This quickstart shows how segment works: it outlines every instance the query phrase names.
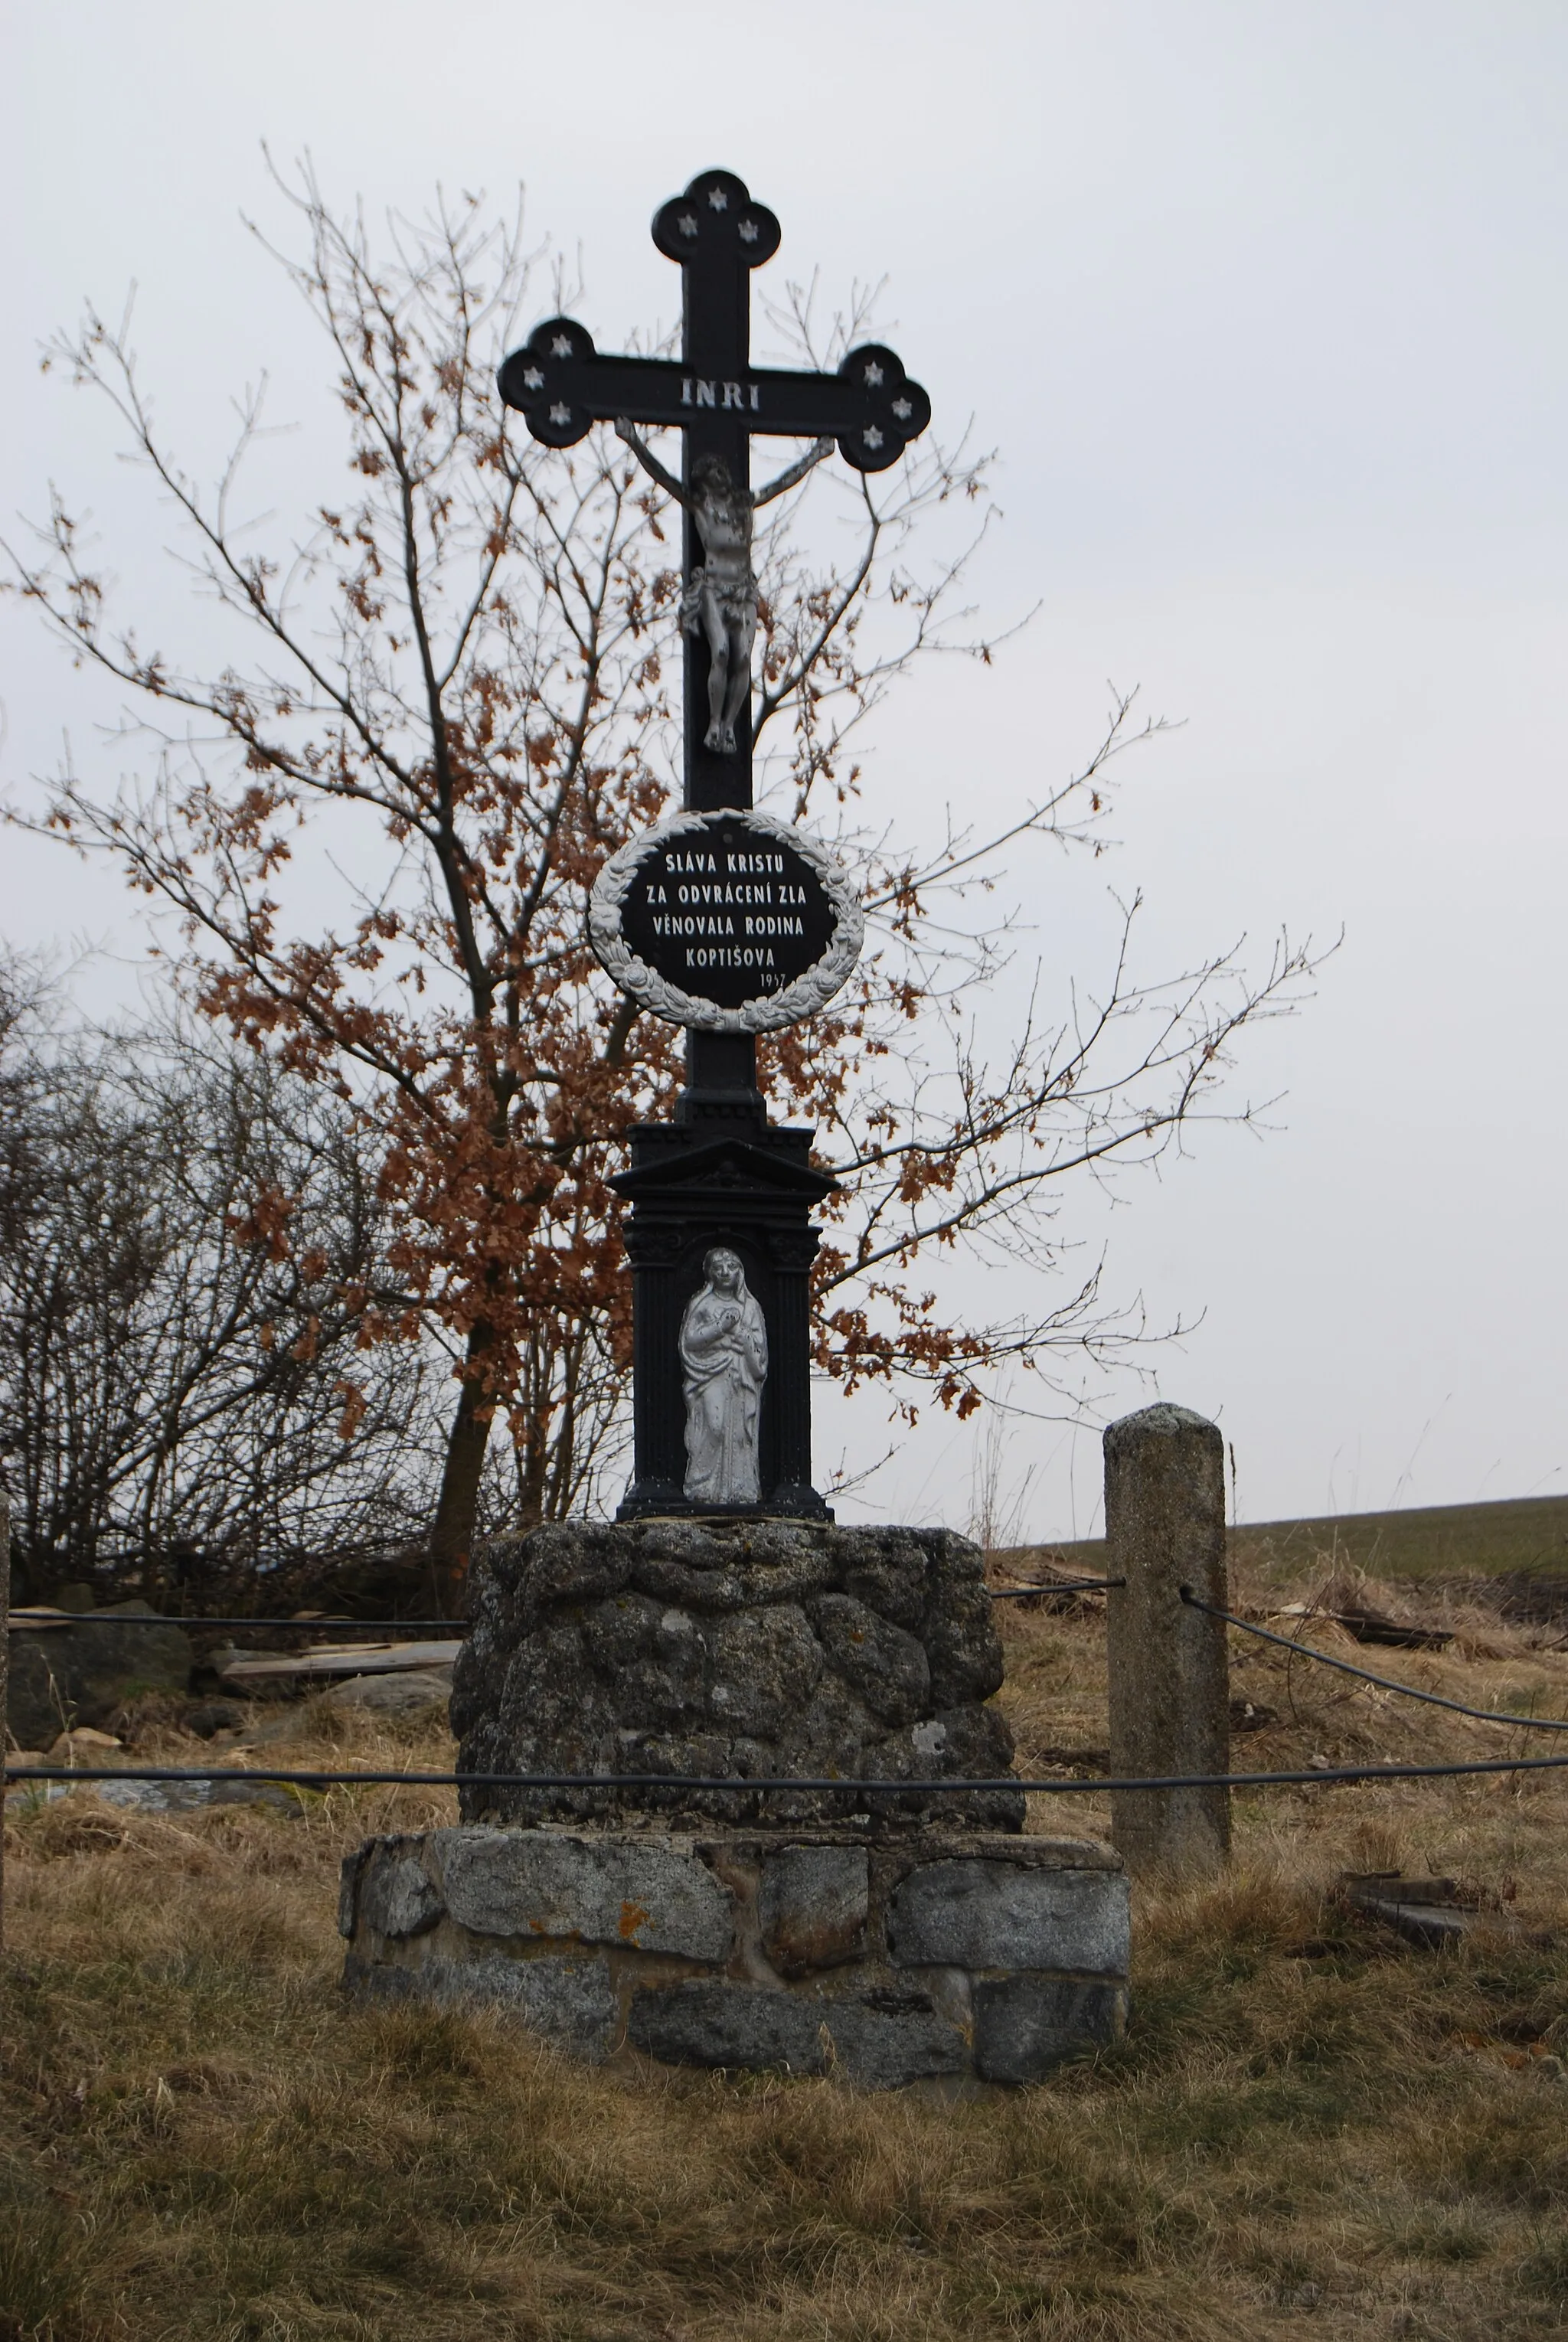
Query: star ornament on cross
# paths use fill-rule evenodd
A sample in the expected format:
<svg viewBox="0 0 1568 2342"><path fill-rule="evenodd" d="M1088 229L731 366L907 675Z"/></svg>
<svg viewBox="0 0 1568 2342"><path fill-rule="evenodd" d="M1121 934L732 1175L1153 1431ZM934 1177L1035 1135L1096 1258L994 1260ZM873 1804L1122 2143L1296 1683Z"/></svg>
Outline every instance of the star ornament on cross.
<svg viewBox="0 0 1568 2342"><path fill-rule="evenodd" d="M625 419L639 425L701 432L705 424L729 425L744 435L831 439L847 464L864 474L886 470L930 425L930 399L890 348L868 344L848 353L834 374L754 368L749 359L749 272L772 258L781 242L779 222L733 174L709 170L655 214L652 234L657 248L684 270L684 352L680 361L601 355L585 328L572 318L548 318L502 365L497 379L504 402L523 414L534 439L555 448L577 444L596 422Z"/></svg>

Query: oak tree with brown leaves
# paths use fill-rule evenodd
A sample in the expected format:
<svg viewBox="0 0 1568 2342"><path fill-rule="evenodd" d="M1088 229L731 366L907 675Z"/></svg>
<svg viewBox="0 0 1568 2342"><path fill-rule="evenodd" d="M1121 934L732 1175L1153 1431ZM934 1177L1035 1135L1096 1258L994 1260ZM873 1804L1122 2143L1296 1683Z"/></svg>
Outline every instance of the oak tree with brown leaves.
<svg viewBox="0 0 1568 2342"><path fill-rule="evenodd" d="M15 577L72 647L132 694L120 740L140 752L140 775L111 791L68 765L52 777L45 824L82 847L105 849L179 922L178 976L193 1000L257 1049L348 1101L377 1143L398 1299L348 1294L365 1349L441 1328L456 1351L457 1391L430 1546L441 1596L460 1599L486 1443L499 1416L518 1447L524 1518L559 1517L591 1500L614 1451L630 1366L629 1294L612 1189L628 1124L668 1113L679 1078L680 1036L612 987L585 945L585 895L606 856L671 806L679 754L669 687L681 592L664 504L607 426L564 454L534 445L497 401L494 380L537 267L520 232L470 201L390 226L379 251L361 214L336 216L307 171L292 189L304 256L281 260L329 338L348 442L348 485L268 552L239 513L245 458L262 425L252 397L224 476L207 491L185 475L156 429L126 335L93 315L48 357L113 402L237 643L220 670L143 644L118 618L78 521L57 497ZM973 1008L1014 947L986 894L1029 844L1097 845L1110 760L1163 727L1136 724L1124 697L1084 770L1034 797L994 836L954 828L927 851L872 826L853 739L892 684L935 649L990 650L957 635L956 589L986 515L984 461L923 441L893 473L852 480L828 465L776 508L755 546L762 596L755 715L762 802L826 831L864 874L869 944L855 978L826 1013L760 1046L759 1081L776 1116L815 1123L820 1157L839 1177L815 1273L815 1364L846 1388L880 1382L912 1420L924 1394L964 1416L1004 1366L1047 1376L1064 1350L1096 1353L1130 1336L1091 1277L994 1322L959 1323L931 1263L964 1246L1062 1276L1064 1182L1159 1156L1199 1108L1248 1117L1215 1096L1239 1028L1289 1006L1312 963L1287 944L1250 980L1232 952L1152 984L1133 975L1134 905L1097 999L1032 1010L997 1046ZM864 315L819 352L808 298L794 291L774 321L814 364L864 333ZM285 1247L300 1199L279 1190L253 1199L251 1225ZM338 877L335 919L312 911L328 846ZM352 1435L362 1396L345 1376L343 1433Z"/></svg>

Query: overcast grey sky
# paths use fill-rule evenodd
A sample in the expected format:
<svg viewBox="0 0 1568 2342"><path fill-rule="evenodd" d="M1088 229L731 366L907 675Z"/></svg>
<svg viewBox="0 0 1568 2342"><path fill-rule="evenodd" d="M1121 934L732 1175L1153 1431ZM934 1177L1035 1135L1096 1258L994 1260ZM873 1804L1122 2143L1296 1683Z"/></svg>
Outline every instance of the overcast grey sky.
<svg viewBox="0 0 1568 2342"><path fill-rule="evenodd" d="M945 670L882 723L870 802L996 806L1064 771L1093 744L1109 676L1186 726L1127 771L1109 865L1043 865L1032 911L1048 956L1090 966L1107 930L1104 885L1147 895L1151 970L1247 935L1259 959L1277 927L1347 936L1301 1018L1258 1036L1238 1078L1255 1096L1287 1091L1266 1143L1216 1129L1160 1186L1134 1184L1082 1234L1109 1243L1108 1286L1203 1322L1147 1386L1218 1416L1235 1446L1243 1516L1568 1490L1563 1246L1566 761L1568 15L1519 0L1300 0L1300 5L881 0L738 11L702 0L559 5L75 0L70 7L10 7L3 129L9 243L0 513L41 510L53 476L114 522L132 508L98 417L34 368L34 345L90 296L112 310L138 282L136 339L170 423L195 462L220 447L234 390L270 368L277 418L302 416L301 465L331 426L320 348L238 218L289 234L260 154L312 151L329 195L413 207L439 182L502 197L524 180L533 228L583 255L585 320L603 345L673 316L674 276L646 237L653 207L710 163L737 169L784 223L777 276L823 269L829 296L886 275L881 328L932 393L941 428L968 417L998 450L1004 520L975 579L988 619L1041 602L1034 625L989 675ZM15 838L0 846L0 923L15 941L86 935L115 951L89 983L128 989L137 930L118 886ZM1 788L20 796L69 726L86 746L92 697L23 612L0 607ZM1001 1468L1036 1532L1090 1528L1099 1477L1094 1435L1042 1424L1015 1431ZM881 1476L860 1510L963 1520L975 1442L938 1419ZM820 1416L823 1458L873 1452L877 1426Z"/></svg>

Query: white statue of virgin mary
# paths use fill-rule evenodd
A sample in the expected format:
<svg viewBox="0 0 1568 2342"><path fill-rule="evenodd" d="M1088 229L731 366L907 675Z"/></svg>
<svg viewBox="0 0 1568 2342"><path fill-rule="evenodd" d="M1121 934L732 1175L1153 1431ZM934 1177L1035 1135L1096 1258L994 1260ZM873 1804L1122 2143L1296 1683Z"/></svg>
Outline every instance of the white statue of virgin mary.
<svg viewBox="0 0 1568 2342"><path fill-rule="evenodd" d="M683 1317L679 1341L686 1412L685 1445L688 1461L683 1491L688 1500L717 1506L753 1504L759 1502L758 1434L761 1399L768 1367L767 1331L760 1305L747 1291L742 1262L734 1251L719 1246L704 1256L704 1284L689 1300Z"/></svg>

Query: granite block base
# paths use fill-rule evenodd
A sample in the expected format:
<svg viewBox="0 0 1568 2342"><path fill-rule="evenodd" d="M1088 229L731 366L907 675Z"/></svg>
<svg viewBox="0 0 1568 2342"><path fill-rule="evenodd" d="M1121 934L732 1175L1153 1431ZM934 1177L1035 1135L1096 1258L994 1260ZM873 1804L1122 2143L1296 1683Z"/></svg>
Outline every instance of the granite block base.
<svg viewBox="0 0 1568 2342"><path fill-rule="evenodd" d="M1126 2020L1129 1935L1127 1884L1114 1852L1101 1844L970 1831L873 1837L846 1829L703 1836L649 1828L604 1831L476 1826L367 1840L345 1864L339 1927L348 1941L345 1984L356 1997L492 2006L579 2059L831 2076L871 2090L925 2084L945 2094L1043 2080L1058 2065L1117 2037Z"/></svg>

